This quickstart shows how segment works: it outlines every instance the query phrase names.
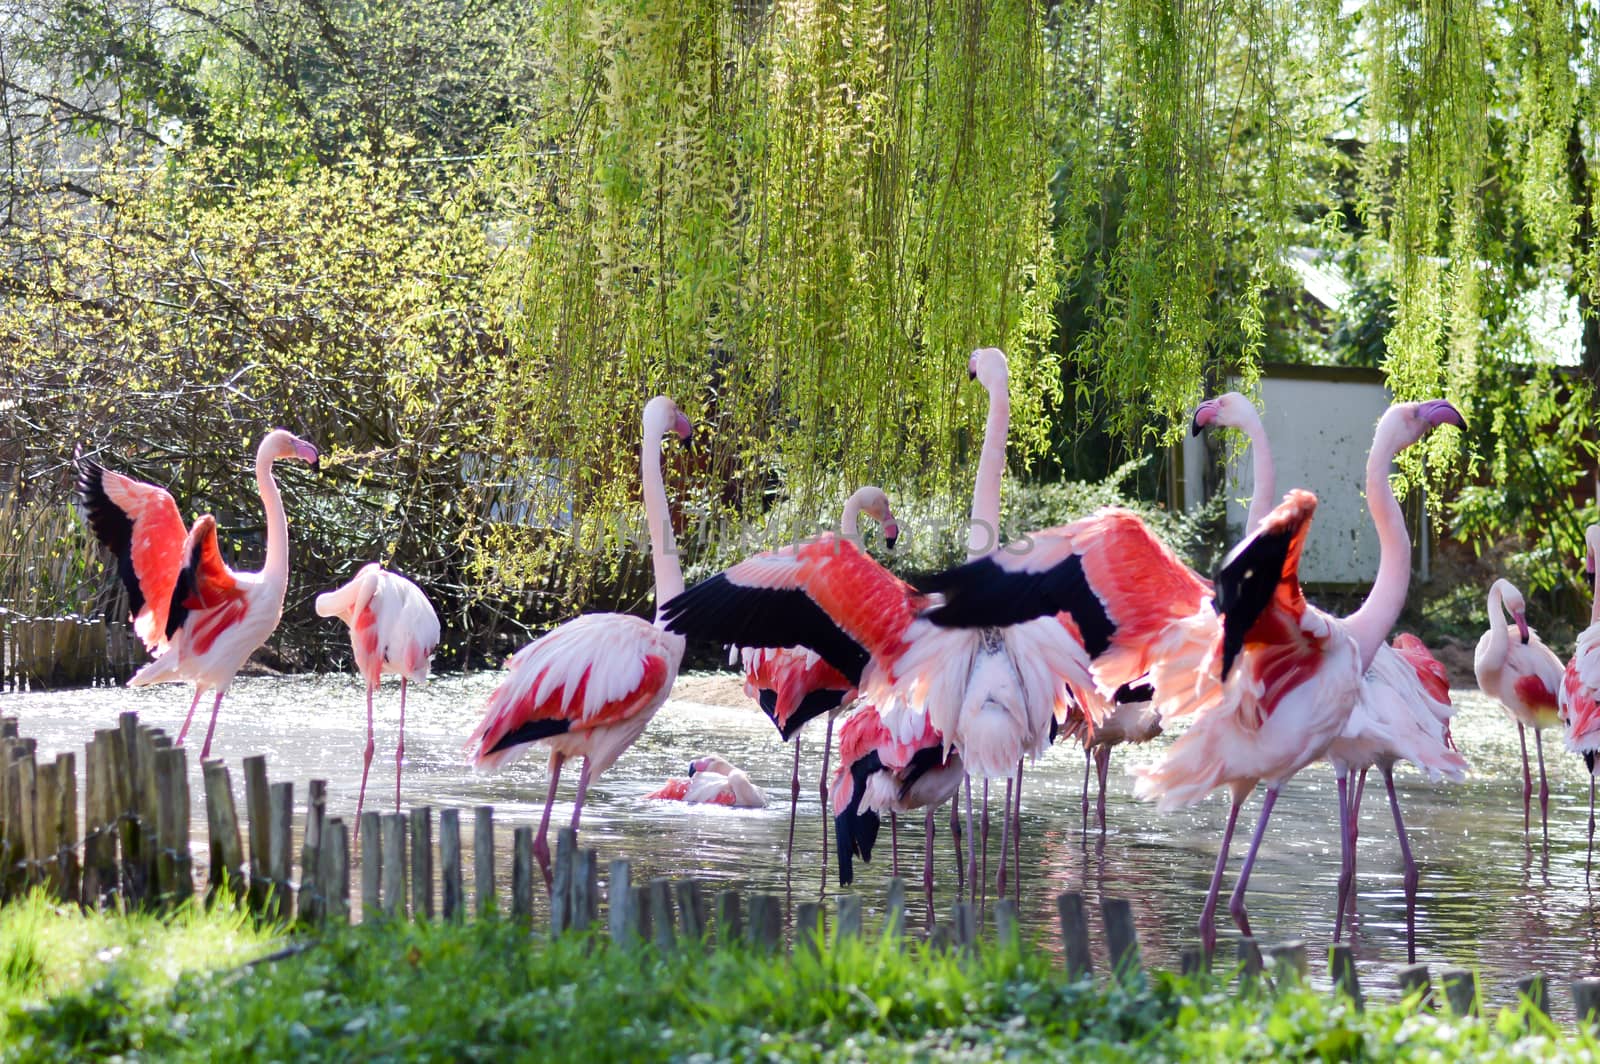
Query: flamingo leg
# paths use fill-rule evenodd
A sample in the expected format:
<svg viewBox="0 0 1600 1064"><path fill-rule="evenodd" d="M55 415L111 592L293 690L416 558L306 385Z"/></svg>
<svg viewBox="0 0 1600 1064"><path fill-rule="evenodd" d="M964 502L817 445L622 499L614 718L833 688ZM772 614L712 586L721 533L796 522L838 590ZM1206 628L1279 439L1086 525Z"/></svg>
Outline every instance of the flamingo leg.
<svg viewBox="0 0 1600 1064"><path fill-rule="evenodd" d="M1007 877L1012 827L1012 811L1013 781L1009 776L1006 781L1002 826L1000 857L997 875L997 898L1004 898L1007 890Z"/></svg>
<svg viewBox="0 0 1600 1064"><path fill-rule="evenodd" d="M1359 819L1367 768L1362 768L1350 805L1348 829L1348 841L1351 876L1351 886L1346 895L1344 915L1352 933L1354 929L1357 891L1354 886L1354 878L1356 863Z"/></svg>
<svg viewBox="0 0 1600 1064"><path fill-rule="evenodd" d="M892 809L889 814L891 830L892 876L899 877L900 873L898 839L898 826L897 815Z"/></svg>
<svg viewBox="0 0 1600 1064"><path fill-rule="evenodd" d="M1082 789L1082 831L1087 832L1089 817L1089 784L1093 754L1091 749L1086 746L1084 750L1085 756L1085 765Z"/></svg>
<svg viewBox="0 0 1600 1064"><path fill-rule="evenodd" d="M1230 900L1229 910L1242 934L1248 936L1252 934L1250 929L1244 900L1249 878L1278 793L1277 788L1269 788L1266 792L1265 799L1254 835Z"/></svg>
<svg viewBox="0 0 1600 1064"><path fill-rule="evenodd" d="M1544 848L1548 850L1548 811L1549 791L1542 749L1542 730L1535 728L1535 740L1538 760L1540 779L1539 795L1541 810L1541 816Z"/></svg>
<svg viewBox="0 0 1600 1064"><path fill-rule="evenodd" d="M797 733L793 738L794 752L793 770L791 782L791 814L789 826L787 849L786 876L787 889L792 895L792 873L793 851L796 824L798 800L800 793L800 784L799 771L801 752L800 738ZM828 820L826 806L824 806L824 818L825 827Z"/></svg>
<svg viewBox="0 0 1600 1064"><path fill-rule="evenodd" d="M404 740L405 714L408 679L402 676L400 695L400 711L399 734L395 756L396 772L395 809L399 813L401 805L401 777L405 747Z"/></svg>
<svg viewBox="0 0 1600 1064"><path fill-rule="evenodd" d="M1526 746L1525 727L1522 723L1518 721L1517 728L1523 768L1524 831L1526 836L1530 829L1532 784L1529 759Z"/></svg>
<svg viewBox="0 0 1600 1064"><path fill-rule="evenodd" d="M575 804L570 826L576 834L582 810L586 797L591 778L591 762L589 758L585 757L582 765Z"/></svg>
<svg viewBox="0 0 1600 1064"><path fill-rule="evenodd" d="M174 745L181 747L192 723L193 717L202 694L202 689L197 685L187 714Z"/></svg>
<svg viewBox="0 0 1600 1064"><path fill-rule="evenodd" d="M219 691L216 696L206 734L201 757L202 761L208 759L220 706L224 696L224 692Z"/></svg>
<svg viewBox="0 0 1600 1064"><path fill-rule="evenodd" d="M1593 844L1595 828L1595 777L1593 765L1593 755L1589 755L1590 771L1588 838L1588 847L1586 861L1586 882L1588 881L1592 872L1592 864Z"/></svg>
<svg viewBox="0 0 1600 1064"><path fill-rule="evenodd" d="M1419 871L1411 851L1396 790L1393 783L1392 766L1385 763L1382 768L1394 818L1405 870L1404 881L1407 903L1407 929L1408 963L1415 963L1415 917L1416 899L1419 880Z"/></svg>
<svg viewBox="0 0 1600 1064"><path fill-rule="evenodd" d="M933 889L934 885L933 868L935 809L931 807L926 811L925 822L925 855L923 873L923 884L926 901L930 918L933 911Z"/></svg>
<svg viewBox="0 0 1600 1064"><path fill-rule="evenodd" d="M1100 833L1104 835L1106 831L1106 795L1111 748L1107 746L1103 746L1096 749L1095 754L1098 782L1097 813Z"/></svg>
<svg viewBox="0 0 1600 1064"><path fill-rule="evenodd" d="M966 845L968 893L968 898L975 901L978 881L977 856L977 837L974 830L973 795L970 773L964 777L966 796Z"/></svg>
<svg viewBox="0 0 1600 1064"><path fill-rule="evenodd" d="M1219 897L1220 885L1225 868L1240 809L1240 799L1236 797L1231 803L1227 822L1215 869L1199 921L1199 932L1207 955L1215 953L1216 935L1214 919Z"/></svg>
<svg viewBox="0 0 1600 1064"><path fill-rule="evenodd" d="M1023 761L1019 759L1016 780L1016 793L1014 805L1013 855L1014 861L1013 891L1016 903L1020 906L1020 843L1021 827L1020 816L1023 770Z"/></svg>
<svg viewBox="0 0 1600 1064"><path fill-rule="evenodd" d="M966 863L963 851L961 818L960 813L961 805L959 792L951 799L951 806L950 829L956 856L956 867L958 879L958 898L965 892L965 877Z"/></svg>
<svg viewBox="0 0 1600 1064"><path fill-rule="evenodd" d="M989 797L989 781L986 777L983 782L981 837L981 858L980 877L976 880L974 885L978 892L978 901L980 908L980 915L987 896L987 863L990 826Z"/></svg>
<svg viewBox="0 0 1600 1064"><path fill-rule="evenodd" d="M1337 771L1337 787L1339 803L1339 828L1341 847L1340 871L1336 896L1336 916L1334 942L1341 942L1344 917L1348 896L1353 884L1354 868L1354 855L1350 829L1351 819L1348 788L1347 770L1341 766Z"/></svg>
<svg viewBox="0 0 1600 1064"><path fill-rule="evenodd" d="M364 804L364 795L368 780L369 771L375 748L374 732L373 699L374 686L368 683L366 693L367 725L367 738L363 755L363 768L356 813L355 839L359 841L361 815Z"/></svg>
<svg viewBox="0 0 1600 1064"><path fill-rule="evenodd" d="M552 751L550 758L549 769L550 777L545 807L542 815L539 829L533 845L534 854L540 865L547 887L547 893L553 891L553 877L550 852L547 839L548 828L561 770L566 756Z"/></svg>
<svg viewBox="0 0 1600 1064"><path fill-rule="evenodd" d="M823 815L821 874L821 881L819 889L819 899L826 896L830 826L827 814L828 804L827 770L831 759L831 741L834 724L834 716L830 713L827 718L823 763L823 772L819 787L820 798Z"/></svg>

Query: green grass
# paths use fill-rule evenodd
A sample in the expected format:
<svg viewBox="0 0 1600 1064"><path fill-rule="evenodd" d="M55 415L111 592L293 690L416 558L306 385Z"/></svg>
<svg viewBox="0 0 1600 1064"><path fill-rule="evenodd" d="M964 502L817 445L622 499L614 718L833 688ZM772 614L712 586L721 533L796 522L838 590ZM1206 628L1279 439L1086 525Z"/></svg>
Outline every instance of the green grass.
<svg viewBox="0 0 1600 1064"><path fill-rule="evenodd" d="M1364 1013L1326 994L1298 988L1241 997L1221 982L1157 975L1108 986L1066 981L1049 956L991 948L975 959L927 952L922 946L850 942L813 955L767 958L740 950L667 955L614 951L598 940L571 938L550 945L498 920L455 926L370 926L340 930L283 959L241 967L273 946L272 934L254 931L235 914L187 914L174 919L58 916L38 901L0 919L0 949L8 958L2 1053L11 1060L65 1060L111 1055L164 1060L972 1060L1065 1057L1112 1060L1542 1060L1596 1055L1596 1043L1507 1009L1483 1020L1456 1020L1403 1005L1375 1005Z"/></svg>

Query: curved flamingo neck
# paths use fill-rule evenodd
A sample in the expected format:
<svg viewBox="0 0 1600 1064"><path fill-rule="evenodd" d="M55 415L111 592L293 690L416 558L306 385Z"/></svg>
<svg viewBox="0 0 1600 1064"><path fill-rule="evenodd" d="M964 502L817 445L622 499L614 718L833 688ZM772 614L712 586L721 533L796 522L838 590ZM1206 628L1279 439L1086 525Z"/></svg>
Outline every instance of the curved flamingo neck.
<svg viewBox="0 0 1600 1064"><path fill-rule="evenodd" d="M272 472L274 458L263 449L258 449L256 460L256 478L266 517L266 551L262 575L286 585L288 572L288 536L287 521L281 495Z"/></svg>
<svg viewBox="0 0 1600 1064"><path fill-rule="evenodd" d="M1360 608L1346 620L1347 626L1358 642L1363 672L1398 621L1408 593L1411 558L1411 544L1401 509L1389 480L1389 469L1400 448L1387 414L1380 424L1366 467L1366 492L1369 508L1379 536L1380 558L1377 575L1370 591Z"/></svg>
<svg viewBox="0 0 1600 1064"><path fill-rule="evenodd" d="M996 384L985 383L990 397L984 440L975 480L969 532L968 559L984 556L999 546L1000 496L1009 421L1008 375L1003 375Z"/></svg>
<svg viewBox="0 0 1600 1064"><path fill-rule="evenodd" d="M678 557L664 485L661 460L663 428L650 424L651 419L647 418L641 450L641 484L650 536L658 617L660 605L684 591L684 581Z"/></svg>
<svg viewBox="0 0 1600 1064"><path fill-rule="evenodd" d="M1266 431L1258 413L1252 404L1247 422L1239 427L1251 441L1253 474L1252 496L1247 515L1246 534L1253 532L1275 505L1275 469Z"/></svg>
<svg viewBox="0 0 1600 1064"><path fill-rule="evenodd" d="M862 506L859 490L847 498L842 511L840 523L840 532L842 537L848 539L857 539L859 535L859 516Z"/></svg>
<svg viewBox="0 0 1600 1064"><path fill-rule="evenodd" d="M1591 625L1600 621L1600 564L1597 564L1594 580L1594 597L1591 609Z"/></svg>
<svg viewBox="0 0 1600 1064"><path fill-rule="evenodd" d="M1489 639L1486 649L1486 660L1497 668L1504 661L1509 649L1509 633L1505 616L1504 595L1501 583L1497 580L1490 588L1487 604L1490 624Z"/></svg>

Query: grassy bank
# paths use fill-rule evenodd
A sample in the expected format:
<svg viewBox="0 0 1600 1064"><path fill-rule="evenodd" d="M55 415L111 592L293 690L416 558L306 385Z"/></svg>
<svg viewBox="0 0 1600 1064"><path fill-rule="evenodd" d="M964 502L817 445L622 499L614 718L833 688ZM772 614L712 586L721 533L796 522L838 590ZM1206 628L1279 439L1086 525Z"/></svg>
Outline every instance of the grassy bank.
<svg viewBox="0 0 1600 1064"><path fill-rule="evenodd" d="M37 902L0 914L0 962L4 963L3 1053L8 1060L53 1060L121 1055L146 1059L423 1060L1015 1059L1047 1055L1113 1060L1398 1059L1542 1060L1596 1055L1596 1042L1507 1010L1476 1022L1446 1019L1402 1005L1375 1005L1363 1014L1324 994L1298 989L1242 998L1221 984L1158 976L1109 987L1065 982L1049 957L991 949L975 960L926 953L921 947L852 942L816 955L768 959L740 951L700 955L625 954L582 939L545 944L504 923L350 928L266 963L247 964L284 944L233 914L189 914L170 920L58 914Z"/></svg>

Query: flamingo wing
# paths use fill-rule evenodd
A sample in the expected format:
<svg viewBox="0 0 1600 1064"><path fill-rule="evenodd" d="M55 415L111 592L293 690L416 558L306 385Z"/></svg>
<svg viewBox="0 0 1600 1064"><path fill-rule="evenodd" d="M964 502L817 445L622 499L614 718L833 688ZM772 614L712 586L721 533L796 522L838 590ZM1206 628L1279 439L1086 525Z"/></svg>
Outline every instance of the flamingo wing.
<svg viewBox="0 0 1600 1064"><path fill-rule="evenodd" d="M1439 703L1450 705L1449 680L1447 671L1420 638L1410 633L1399 633L1392 639L1392 648L1411 667L1430 698Z"/></svg>
<svg viewBox="0 0 1600 1064"><path fill-rule="evenodd" d="M183 550L184 565L177 578L168 610L166 634L170 640L180 629L186 629L188 634L186 646L196 654L205 654L221 634L236 623L249 611L249 600L244 588L222 560L217 542L215 519L209 514L199 518L189 534Z"/></svg>
<svg viewBox="0 0 1600 1064"><path fill-rule="evenodd" d="M829 534L795 547L757 554L686 590L663 605L660 613L668 631L748 647L805 647L813 651L856 687L864 669L874 655L892 659L904 648L899 638L914 618L920 599L904 584L846 538Z"/></svg>
<svg viewBox="0 0 1600 1064"><path fill-rule="evenodd" d="M185 555L186 528L174 500L166 490L107 470L91 460L79 459L77 491L85 509L90 526L100 544L117 557L119 575L129 594L130 618L137 634L153 654L163 651L174 628L167 615Z"/></svg>
<svg viewBox="0 0 1600 1064"><path fill-rule="evenodd" d="M1307 607L1298 576L1298 566L1317 501L1313 493L1296 488L1261 522L1256 532L1232 550L1218 572L1215 595L1216 607L1223 616L1223 642L1222 675L1224 679L1247 642L1280 642L1283 629L1297 630Z"/></svg>
<svg viewBox="0 0 1600 1064"><path fill-rule="evenodd" d="M835 711L855 697L856 687L836 669L811 651L796 647L777 648L747 648L741 653L745 670L745 692L755 699L786 741L808 722L823 714Z"/></svg>

